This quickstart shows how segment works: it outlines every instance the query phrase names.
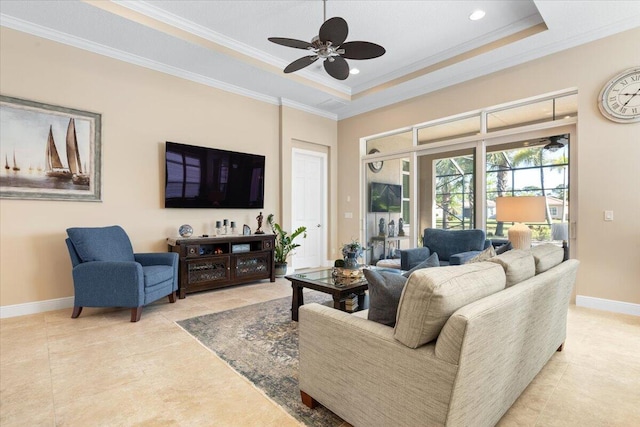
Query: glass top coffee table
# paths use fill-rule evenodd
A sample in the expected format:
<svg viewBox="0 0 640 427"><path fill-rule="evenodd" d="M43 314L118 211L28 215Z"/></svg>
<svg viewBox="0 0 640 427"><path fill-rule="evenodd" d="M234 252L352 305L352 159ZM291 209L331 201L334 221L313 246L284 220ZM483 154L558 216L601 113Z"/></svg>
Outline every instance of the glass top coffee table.
<svg viewBox="0 0 640 427"><path fill-rule="evenodd" d="M344 301L349 295L354 294L358 296L358 309L365 309L365 292L368 287L367 281L361 273L358 277L335 276L333 268L310 272L300 273L285 276L292 284L293 293L292 300L292 320L298 321L298 315L299 307L304 304L303 293L304 288L312 289L318 291L329 294L333 297L333 304L334 308L345 311Z"/></svg>

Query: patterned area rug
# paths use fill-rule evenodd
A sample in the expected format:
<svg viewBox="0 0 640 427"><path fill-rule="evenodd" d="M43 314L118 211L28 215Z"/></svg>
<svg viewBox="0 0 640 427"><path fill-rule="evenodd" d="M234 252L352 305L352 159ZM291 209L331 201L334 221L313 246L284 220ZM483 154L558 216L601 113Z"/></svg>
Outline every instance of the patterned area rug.
<svg viewBox="0 0 640 427"><path fill-rule="evenodd" d="M274 401L297 419L309 426L334 427L344 423L341 419L320 405L313 410L302 404L298 386L298 343L297 322L291 321L291 296L274 300L217 313L196 317L176 322L183 328L225 361L235 370L248 379ZM315 292L305 292L305 303L317 302L324 303L332 299L329 295Z"/></svg>

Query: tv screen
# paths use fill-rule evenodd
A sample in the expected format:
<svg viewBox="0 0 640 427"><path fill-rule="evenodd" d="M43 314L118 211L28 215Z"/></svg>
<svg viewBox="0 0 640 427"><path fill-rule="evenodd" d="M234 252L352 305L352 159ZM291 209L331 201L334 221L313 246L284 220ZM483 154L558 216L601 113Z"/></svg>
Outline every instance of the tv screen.
<svg viewBox="0 0 640 427"><path fill-rule="evenodd" d="M165 177L165 208L264 208L264 180L265 156L181 144L167 141L165 149L166 172Z"/></svg>
<svg viewBox="0 0 640 427"><path fill-rule="evenodd" d="M369 212L390 212L399 213L401 212L402 196L402 185L371 182L370 187L369 198L370 206Z"/></svg>

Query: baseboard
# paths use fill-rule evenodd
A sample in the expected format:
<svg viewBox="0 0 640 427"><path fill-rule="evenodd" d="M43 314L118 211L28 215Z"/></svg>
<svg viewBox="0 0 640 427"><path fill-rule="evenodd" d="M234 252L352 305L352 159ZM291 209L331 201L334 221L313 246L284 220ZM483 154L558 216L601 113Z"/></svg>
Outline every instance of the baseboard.
<svg viewBox="0 0 640 427"><path fill-rule="evenodd" d="M631 315L640 316L640 304L637 304L619 301L585 296L577 295L576 298L576 306L596 309Z"/></svg>
<svg viewBox="0 0 640 427"><path fill-rule="evenodd" d="M4 306L0 306L0 318L7 318L44 312L69 308L73 307L74 301L74 297L65 297L63 298L53 299L49 300L27 303Z"/></svg>

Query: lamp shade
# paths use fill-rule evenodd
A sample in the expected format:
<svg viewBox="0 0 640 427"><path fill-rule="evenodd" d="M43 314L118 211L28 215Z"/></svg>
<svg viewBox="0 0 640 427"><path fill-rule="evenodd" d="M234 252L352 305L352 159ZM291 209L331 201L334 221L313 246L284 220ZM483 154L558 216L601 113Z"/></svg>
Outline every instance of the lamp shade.
<svg viewBox="0 0 640 427"><path fill-rule="evenodd" d="M522 196L520 197L496 197L496 220L502 222L541 222L545 221L545 196Z"/></svg>

